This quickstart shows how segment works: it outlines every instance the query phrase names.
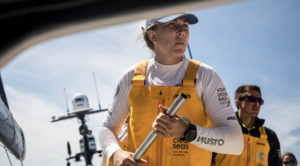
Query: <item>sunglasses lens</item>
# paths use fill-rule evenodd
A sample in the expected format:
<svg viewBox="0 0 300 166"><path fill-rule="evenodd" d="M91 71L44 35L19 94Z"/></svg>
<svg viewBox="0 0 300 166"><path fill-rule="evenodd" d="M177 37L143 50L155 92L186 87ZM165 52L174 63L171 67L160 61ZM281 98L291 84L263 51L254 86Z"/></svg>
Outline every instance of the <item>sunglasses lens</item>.
<svg viewBox="0 0 300 166"><path fill-rule="evenodd" d="M259 103L261 105L265 104L264 103L264 100L260 98Z"/></svg>
<svg viewBox="0 0 300 166"><path fill-rule="evenodd" d="M256 102L256 101L261 105L263 105L264 101L263 99L258 97L252 96L248 96L248 101L251 102Z"/></svg>
<svg viewBox="0 0 300 166"><path fill-rule="evenodd" d="M291 161L285 161L282 163L286 165L289 164L295 164L295 161L293 160L289 160Z"/></svg>
<svg viewBox="0 0 300 166"><path fill-rule="evenodd" d="M248 96L248 101L251 102L256 102L257 101L256 97L252 96Z"/></svg>

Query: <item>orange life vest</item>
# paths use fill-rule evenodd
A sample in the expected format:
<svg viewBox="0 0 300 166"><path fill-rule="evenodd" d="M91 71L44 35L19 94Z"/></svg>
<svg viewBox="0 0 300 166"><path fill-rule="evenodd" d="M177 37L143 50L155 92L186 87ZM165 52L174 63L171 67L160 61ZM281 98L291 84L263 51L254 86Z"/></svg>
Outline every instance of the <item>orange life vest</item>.
<svg viewBox="0 0 300 166"><path fill-rule="evenodd" d="M241 155L234 155L218 154L216 155L212 165L215 166L268 166L268 157L270 149L269 143L268 143L266 131L264 127L263 126L259 128L261 134L259 138L257 137L252 136L248 134L244 134L244 147L243 151Z"/></svg>

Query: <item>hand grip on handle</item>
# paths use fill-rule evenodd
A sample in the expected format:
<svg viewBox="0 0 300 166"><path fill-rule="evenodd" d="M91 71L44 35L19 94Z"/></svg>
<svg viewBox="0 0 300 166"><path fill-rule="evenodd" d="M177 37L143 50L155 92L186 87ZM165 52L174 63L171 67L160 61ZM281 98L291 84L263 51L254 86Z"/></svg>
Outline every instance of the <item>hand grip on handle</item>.
<svg viewBox="0 0 300 166"><path fill-rule="evenodd" d="M148 149L154 141L158 135L152 130L149 135L148 135L144 141L134 154L133 157L136 161L140 160L140 159L142 156ZM169 116L174 116L179 109L181 107L188 97L189 96L182 93L181 92L168 110L167 110L166 114Z"/></svg>

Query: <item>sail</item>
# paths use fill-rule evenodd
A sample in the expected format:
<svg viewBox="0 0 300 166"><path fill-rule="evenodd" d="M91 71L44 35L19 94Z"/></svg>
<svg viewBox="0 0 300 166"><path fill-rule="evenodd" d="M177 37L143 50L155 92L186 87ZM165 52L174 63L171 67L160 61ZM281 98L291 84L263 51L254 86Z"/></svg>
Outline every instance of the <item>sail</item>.
<svg viewBox="0 0 300 166"><path fill-rule="evenodd" d="M5 93L3 86L1 75L0 76L0 92L1 96L0 103L0 140L12 153L16 158L20 160L24 160L25 156L26 149L25 146L25 140L23 132L21 128L16 121L13 116L9 109Z"/></svg>

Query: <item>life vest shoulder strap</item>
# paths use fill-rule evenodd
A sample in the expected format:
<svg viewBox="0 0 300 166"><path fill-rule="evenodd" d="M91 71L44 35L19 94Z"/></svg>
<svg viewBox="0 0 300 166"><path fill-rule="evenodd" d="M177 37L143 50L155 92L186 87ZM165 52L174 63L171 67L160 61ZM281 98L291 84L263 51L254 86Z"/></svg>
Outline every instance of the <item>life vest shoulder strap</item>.
<svg viewBox="0 0 300 166"><path fill-rule="evenodd" d="M190 60L188 68L186 71L183 81L183 86L190 86L190 85L194 86L196 81L196 75L201 64L201 62L194 60Z"/></svg>
<svg viewBox="0 0 300 166"><path fill-rule="evenodd" d="M266 129L262 126L259 128L260 134L260 138L265 139L267 139L268 135L267 137Z"/></svg>
<svg viewBox="0 0 300 166"><path fill-rule="evenodd" d="M140 62L136 65L133 78L132 79L132 85L137 86L144 86L145 82L146 71L147 71L148 60L147 60Z"/></svg>

